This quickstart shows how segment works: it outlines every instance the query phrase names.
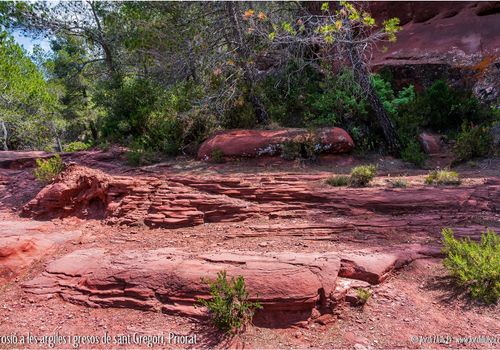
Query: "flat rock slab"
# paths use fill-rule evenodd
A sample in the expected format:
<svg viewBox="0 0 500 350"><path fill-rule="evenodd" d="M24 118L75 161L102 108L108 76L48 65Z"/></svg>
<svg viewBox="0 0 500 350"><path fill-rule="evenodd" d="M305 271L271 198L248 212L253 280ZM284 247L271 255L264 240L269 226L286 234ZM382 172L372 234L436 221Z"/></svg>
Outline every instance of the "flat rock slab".
<svg viewBox="0 0 500 350"><path fill-rule="evenodd" d="M210 297L206 279L215 280L218 271L226 271L229 277L244 276L251 300L258 300L264 307L259 316L264 323L277 324L276 316L284 322L296 322L308 319L315 307L330 308L338 302L337 278L341 276L379 284L393 269L422 256L421 247L413 247L402 251L390 253L350 252L334 253L304 253L284 252L256 254L223 251L215 253L195 255L173 248L164 248L155 250L114 252L98 248L75 251L49 264L42 275L24 284L25 291L35 294L58 294L66 301L92 307L121 307L192 316L202 316L206 314L204 309L195 307L197 299Z"/></svg>
<svg viewBox="0 0 500 350"><path fill-rule="evenodd" d="M57 228L51 223L43 223L31 221L14 221L4 220L0 222L0 286L10 281L15 278L33 262L49 254L53 247L76 238L80 235L80 231L67 231Z"/></svg>

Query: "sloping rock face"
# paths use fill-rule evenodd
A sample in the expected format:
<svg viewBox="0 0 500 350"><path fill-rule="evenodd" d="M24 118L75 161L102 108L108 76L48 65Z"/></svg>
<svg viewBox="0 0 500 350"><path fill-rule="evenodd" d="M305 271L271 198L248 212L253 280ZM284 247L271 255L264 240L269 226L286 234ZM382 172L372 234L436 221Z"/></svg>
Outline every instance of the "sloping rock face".
<svg viewBox="0 0 500 350"><path fill-rule="evenodd" d="M209 298L209 292L206 279L214 280L218 271L226 271L229 277L244 276L251 300L258 300L264 308L254 321L263 325L281 325L307 320L315 308L330 313L349 288L343 287L348 279L362 280L373 284L381 283L392 270L410 262L414 259L424 257L420 247L407 248L399 251L396 246L391 253L344 252L340 253L277 253L255 254L232 252L220 252L211 254L193 255L177 249L167 248L144 251L128 251L116 253L97 248L75 251L49 264L43 275L24 284L26 292L40 295L57 293L66 301L92 307L121 307L192 316L202 316L206 314L204 309L195 307L198 298ZM337 286L337 277L344 277L341 286Z"/></svg>
<svg viewBox="0 0 500 350"><path fill-rule="evenodd" d="M398 35L396 43L387 44L388 50L375 52L372 63L376 70L383 68L389 69L396 83L402 87L412 83L418 87L428 87L434 80L442 78L459 87L473 90L476 95L485 101L494 102L500 93L500 24L500 6L498 2L371 2L367 5L372 14L380 21L392 17L400 18L403 30Z"/></svg>
<svg viewBox="0 0 500 350"><path fill-rule="evenodd" d="M227 157L255 157L263 155L278 155L281 151L281 144L288 141L303 141L311 137L310 133L306 130L302 129L284 129L282 130L237 130L225 131L214 134L201 145L198 152L199 159L206 160L211 160L213 150L219 150ZM354 143L351 137L345 130L338 128L325 128L318 131L317 134L312 136L316 139L318 149L325 153L343 153L350 152L354 147Z"/></svg>

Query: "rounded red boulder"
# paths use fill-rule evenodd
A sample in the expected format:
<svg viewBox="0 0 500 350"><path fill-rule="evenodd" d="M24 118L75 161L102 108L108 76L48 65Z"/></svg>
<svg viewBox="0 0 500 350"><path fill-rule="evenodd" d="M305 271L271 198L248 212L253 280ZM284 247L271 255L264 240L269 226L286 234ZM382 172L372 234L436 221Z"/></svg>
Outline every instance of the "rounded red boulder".
<svg viewBox="0 0 500 350"><path fill-rule="evenodd" d="M354 147L354 142L348 133L343 129L334 127L320 129L313 134L309 131L305 129L256 130L246 130L242 129L225 131L219 132L213 135L204 142L199 149L198 153L198 157L203 160L210 160L214 151L220 151L225 157L256 157L264 155L278 155L281 151L281 146L284 142L305 140L311 137L318 140L316 146L319 151L323 153L343 153L350 152Z"/></svg>

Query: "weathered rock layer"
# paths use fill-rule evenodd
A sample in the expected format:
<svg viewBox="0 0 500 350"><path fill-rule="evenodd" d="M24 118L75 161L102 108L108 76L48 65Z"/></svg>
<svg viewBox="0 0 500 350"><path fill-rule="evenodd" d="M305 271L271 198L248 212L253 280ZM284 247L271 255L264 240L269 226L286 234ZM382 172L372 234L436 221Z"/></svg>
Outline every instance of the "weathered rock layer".
<svg viewBox="0 0 500 350"><path fill-rule="evenodd" d="M265 323L271 324L303 321L308 319L315 307L329 313L346 294L345 278L359 280L374 284L382 282L392 270L428 254L420 247L407 247L401 250L393 249L391 253L348 252L336 253L278 253L254 254L235 252L221 252L210 254L195 255L171 248L143 251L108 252L104 249L89 249L75 251L49 264L43 275L25 284L25 289L30 293L42 295L56 293L69 302L94 307L121 307L193 316L201 316L205 314L204 310L194 307L198 299L210 297L206 279L214 280L218 271L226 271L229 277L244 276L252 300L258 300L264 308L256 320ZM337 277L344 277L342 284L337 285Z"/></svg>
<svg viewBox="0 0 500 350"><path fill-rule="evenodd" d="M280 175L274 174L234 178L222 176L211 176L207 178L195 176L160 175L156 177L140 177L112 176L100 171L72 164L53 184L46 187L23 208L23 215L41 219L72 216L104 219L111 223L175 228L199 225L203 223L241 221L254 217L308 217L332 232L341 232L349 228L374 232L399 227L414 230L441 227L448 225L477 223L479 215L483 221L498 221L497 214L500 204L500 181L493 178L480 185L452 187L437 187L417 186L404 189L378 188L333 188L323 185L324 175Z"/></svg>

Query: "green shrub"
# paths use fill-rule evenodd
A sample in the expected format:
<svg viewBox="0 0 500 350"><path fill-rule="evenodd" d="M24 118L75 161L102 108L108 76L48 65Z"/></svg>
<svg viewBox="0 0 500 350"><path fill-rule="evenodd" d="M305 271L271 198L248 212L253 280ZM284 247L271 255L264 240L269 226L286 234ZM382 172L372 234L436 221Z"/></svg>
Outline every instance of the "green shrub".
<svg viewBox="0 0 500 350"><path fill-rule="evenodd" d="M331 186L339 187L342 186L348 186L350 183L350 177L345 175L336 175L338 176L333 176L326 179L325 183Z"/></svg>
<svg viewBox="0 0 500 350"><path fill-rule="evenodd" d="M462 126L462 130L458 135L453 151L456 156L458 161L464 161L479 157L485 157L491 150L492 136L491 138L490 129L484 126L474 126L464 123Z"/></svg>
<svg viewBox="0 0 500 350"><path fill-rule="evenodd" d="M63 147L65 152L74 152L83 151L87 150L91 148L91 145L80 141L77 141L67 144Z"/></svg>
<svg viewBox="0 0 500 350"><path fill-rule="evenodd" d="M210 160L215 163L223 163L224 161L225 160L223 151L219 149L214 149L211 153L211 155Z"/></svg>
<svg viewBox="0 0 500 350"><path fill-rule="evenodd" d="M430 185L434 184L441 185L458 185L462 182L461 181L457 172L453 171L443 170L437 170L429 173L425 180L425 183Z"/></svg>
<svg viewBox="0 0 500 350"><path fill-rule="evenodd" d="M376 175L376 166L372 165L366 165L362 166L357 166L351 170L350 179L350 185L356 187L363 187L369 184L369 183Z"/></svg>
<svg viewBox="0 0 500 350"><path fill-rule="evenodd" d="M398 188L405 188L408 186L408 182L404 179L392 179L394 180L389 180L389 185L390 183L391 187Z"/></svg>
<svg viewBox="0 0 500 350"><path fill-rule="evenodd" d="M130 150L126 153L126 155L127 163L132 166L140 166L153 163L157 160L157 156L155 152L141 148L135 148Z"/></svg>
<svg viewBox="0 0 500 350"><path fill-rule="evenodd" d="M316 160L320 151L318 147L320 141L315 134L316 133L311 132L302 139L297 139L283 142L281 145L281 157L286 160L302 159L312 161Z"/></svg>
<svg viewBox="0 0 500 350"><path fill-rule="evenodd" d="M429 127L434 130L439 131L454 130L458 129L463 122L467 120L471 122L480 122L486 118L488 118L486 109L480 105L479 101L475 97L470 94L463 93L450 87L444 80L437 80L417 99L415 111L425 118L423 127Z"/></svg>
<svg viewBox="0 0 500 350"><path fill-rule="evenodd" d="M492 230L488 230L482 234L480 242L476 242L472 241L468 238L460 240L455 239L451 229L447 228L442 230L443 241L444 245L443 252L447 255L443 262L459 285L467 288L474 299L480 299L487 303L496 303L500 295L500 237Z"/></svg>
<svg viewBox="0 0 500 350"><path fill-rule="evenodd" d="M371 291L363 288L358 288L356 292L358 303L363 306L366 304L372 295Z"/></svg>
<svg viewBox="0 0 500 350"><path fill-rule="evenodd" d="M225 332L237 331L252 320L255 310L263 307L257 302L249 302L248 299L249 298L244 279L241 275L236 278L232 277L229 281L225 271L222 271L217 273L217 279L214 281L208 281L211 298L208 300L202 299L198 299L199 303L207 308L214 323L218 328Z"/></svg>
<svg viewBox="0 0 500 350"><path fill-rule="evenodd" d="M401 152L401 157L403 161L409 162L415 165L420 167L424 164L427 157L426 156L422 151L419 144L415 141L413 140L407 143L407 144Z"/></svg>
<svg viewBox="0 0 500 350"><path fill-rule="evenodd" d="M64 170L64 164L59 154L54 155L56 156L46 159L47 160L41 159L36 159L36 163L37 167L34 171L34 174L37 180L44 185L52 182L57 175Z"/></svg>
<svg viewBox="0 0 500 350"><path fill-rule="evenodd" d="M286 141L281 144L281 157L286 160L293 160L297 159L301 157L301 143L297 141L291 140L290 141Z"/></svg>

